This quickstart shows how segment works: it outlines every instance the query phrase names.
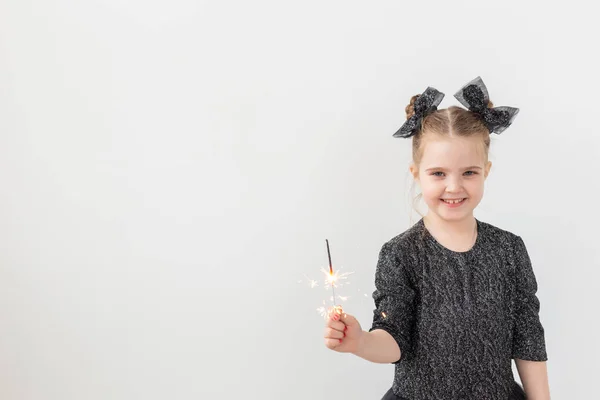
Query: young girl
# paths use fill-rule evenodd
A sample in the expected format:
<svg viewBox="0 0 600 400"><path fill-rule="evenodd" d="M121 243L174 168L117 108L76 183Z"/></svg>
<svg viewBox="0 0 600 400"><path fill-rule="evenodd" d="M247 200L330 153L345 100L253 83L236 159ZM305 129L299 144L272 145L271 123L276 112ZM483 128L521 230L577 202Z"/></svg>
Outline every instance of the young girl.
<svg viewBox="0 0 600 400"><path fill-rule="evenodd" d="M365 332L354 317L336 308L327 319L324 338L326 346L334 351L351 353L375 363L395 363L395 374L392 388L385 394L384 399L428 400L492 400L525 399L550 400L547 374L544 330L540 322L536 280L524 242L519 236L474 218L473 212L483 196L484 182L491 168L488 153L491 133L500 133L512 123L519 110L511 107L493 107L481 78L477 77L454 95L467 109L455 106L437 110L444 94L430 87L422 94L414 96L406 108L407 120L394 136L412 139L413 161L409 169L422 190L422 196L428 207L428 213L409 229L386 242L380 252L376 270L374 299L376 307L371 329ZM514 380L510 359L515 360L524 389Z"/></svg>

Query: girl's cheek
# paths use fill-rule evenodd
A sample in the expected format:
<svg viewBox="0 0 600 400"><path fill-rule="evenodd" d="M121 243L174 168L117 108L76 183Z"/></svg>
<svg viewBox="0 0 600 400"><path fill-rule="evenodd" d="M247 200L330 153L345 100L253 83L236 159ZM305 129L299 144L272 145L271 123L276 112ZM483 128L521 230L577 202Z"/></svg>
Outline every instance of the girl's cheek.
<svg viewBox="0 0 600 400"><path fill-rule="evenodd" d="M444 185L438 181L427 181L429 182L425 182L422 186L423 193L426 194L431 195L438 196L440 192L444 190Z"/></svg>

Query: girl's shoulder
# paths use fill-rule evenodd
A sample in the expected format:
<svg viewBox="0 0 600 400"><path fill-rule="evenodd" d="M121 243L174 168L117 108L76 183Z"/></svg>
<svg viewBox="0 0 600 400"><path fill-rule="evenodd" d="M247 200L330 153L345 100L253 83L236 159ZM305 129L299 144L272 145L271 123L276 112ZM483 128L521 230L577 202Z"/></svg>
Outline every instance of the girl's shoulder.
<svg viewBox="0 0 600 400"><path fill-rule="evenodd" d="M485 240L489 243L497 245L502 245L502 247L506 247L513 248L518 245L522 242L522 238L518 235L506 229L501 228L490 223L484 222L478 220L479 230Z"/></svg>
<svg viewBox="0 0 600 400"><path fill-rule="evenodd" d="M404 231L390 238L383 246L388 246L394 249L406 249L415 246L419 241L423 240L427 232L426 231L422 218Z"/></svg>

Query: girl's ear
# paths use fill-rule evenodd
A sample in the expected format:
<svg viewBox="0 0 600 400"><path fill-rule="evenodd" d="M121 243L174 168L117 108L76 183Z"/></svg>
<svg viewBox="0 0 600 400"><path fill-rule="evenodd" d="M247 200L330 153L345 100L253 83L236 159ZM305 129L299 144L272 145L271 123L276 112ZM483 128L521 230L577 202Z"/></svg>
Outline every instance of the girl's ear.
<svg viewBox="0 0 600 400"><path fill-rule="evenodd" d="M419 173L418 168L413 161L410 165L409 170L414 179L417 180L419 179Z"/></svg>
<svg viewBox="0 0 600 400"><path fill-rule="evenodd" d="M490 171L492 164L492 162L490 161L488 161L485 166L484 169L484 178L488 178L487 177Z"/></svg>

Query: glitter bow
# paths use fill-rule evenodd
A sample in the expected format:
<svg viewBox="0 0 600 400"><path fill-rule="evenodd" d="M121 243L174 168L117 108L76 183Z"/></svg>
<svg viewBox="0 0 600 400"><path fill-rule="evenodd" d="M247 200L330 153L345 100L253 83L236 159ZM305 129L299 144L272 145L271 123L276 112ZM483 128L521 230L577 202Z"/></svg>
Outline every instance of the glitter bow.
<svg viewBox="0 0 600 400"><path fill-rule="evenodd" d="M439 92L436 88L429 87L420 95L418 95L414 103L414 114L409 118L405 122L397 132L392 136L396 137L407 138L413 136L419 131L423 118L435 111L444 97L444 93Z"/></svg>
<svg viewBox="0 0 600 400"><path fill-rule="evenodd" d="M471 111L479 114L491 133L499 134L511 125L519 110L518 108L510 107L500 107L488 108L489 95L486 87L479 75L460 89L454 96L459 102Z"/></svg>

